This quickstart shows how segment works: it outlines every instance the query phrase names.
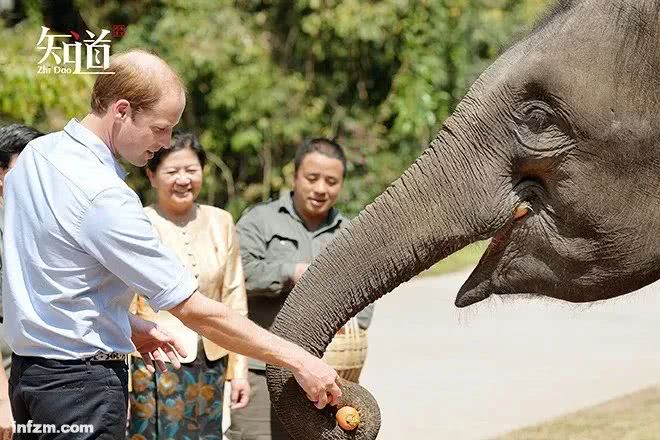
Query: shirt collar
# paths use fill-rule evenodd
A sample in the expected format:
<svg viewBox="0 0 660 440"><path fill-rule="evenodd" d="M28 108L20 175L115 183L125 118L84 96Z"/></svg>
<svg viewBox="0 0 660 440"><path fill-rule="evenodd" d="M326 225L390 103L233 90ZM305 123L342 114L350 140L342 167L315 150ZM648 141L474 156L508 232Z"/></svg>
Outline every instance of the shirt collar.
<svg viewBox="0 0 660 440"><path fill-rule="evenodd" d="M282 212L282 211L286 212L296 219L302 222L302 220L299 216L294 208L293 204L292 191L282 194L278 202L279 204L278 212Z"/></svg>
<svg viewBox="0 0 660 440"><path fill-rule="evenodd" d="M127 173L113 155L109 147L97 136L74 118L64 127L64 131L76 141L87 148L106 166L114 170L120 179L125 180Z"/></svg>
<svg viewBox="0 0 660 440"><path fill-rule="evenodd" d="M304 224L303 220L300 217L294 207L293 202L293 191L290 191L280 197L279 202L278 200L279 206L278 211L280 212L284 211L298 221ZM337 226L343 219L339 211L333 207L330 211L326 220L315 232L316 233L320 232L328 228Z"/></svg>

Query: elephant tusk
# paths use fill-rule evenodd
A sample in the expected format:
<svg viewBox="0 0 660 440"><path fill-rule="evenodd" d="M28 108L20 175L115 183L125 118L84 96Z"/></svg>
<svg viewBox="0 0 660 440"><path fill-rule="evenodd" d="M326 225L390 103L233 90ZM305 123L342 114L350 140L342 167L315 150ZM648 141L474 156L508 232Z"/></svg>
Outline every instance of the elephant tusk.
<svg viewBox="0 0 660 440"><path fill-rule="evenodd" d="M530 211L533 212L533 210L531 206L528 202L522 202L514 208L513 213L513 219L516 220L520 219L527 215Z"/></svg>

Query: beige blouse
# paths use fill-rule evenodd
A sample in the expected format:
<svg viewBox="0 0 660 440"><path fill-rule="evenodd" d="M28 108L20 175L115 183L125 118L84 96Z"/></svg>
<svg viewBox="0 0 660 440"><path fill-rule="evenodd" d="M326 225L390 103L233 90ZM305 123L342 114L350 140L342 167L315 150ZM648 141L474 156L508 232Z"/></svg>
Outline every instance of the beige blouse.
<svg viewBox="0 0 660 440"><path fill-rule="evenodd" d="M232 217L228 212L212 206L194 204L194 217L184 226L179 226L162 216L151 206L144 209L163 244L173 250L187 268L193 272L199 283L199 291L210 298L220 301L241 314L247 317L247 301L238 240ZM199 336L171 314L165 311L155 313L142 296L136 295L131 308L133 312L145 319L157 322L167 330L181 338L188 355L182 362L189 363L196 359L197 355ZM247 359L243 356L232 353L207 339L202 337L203 348L209 360L216 360L229 354L229 363L227 379L240 378L247 378Z"/></svg>

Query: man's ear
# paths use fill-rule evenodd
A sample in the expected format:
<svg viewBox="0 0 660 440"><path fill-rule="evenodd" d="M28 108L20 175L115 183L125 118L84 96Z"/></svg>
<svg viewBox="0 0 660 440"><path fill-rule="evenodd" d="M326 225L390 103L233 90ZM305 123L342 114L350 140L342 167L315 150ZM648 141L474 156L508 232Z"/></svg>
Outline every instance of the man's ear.
<svg viewBox="0 0 660 440"><path fill-rule="evenodd" d="M111 109L114 119L118 121L124 121L128 118L132 118L132 110L130 102L125 99L119 99L113 104Z"/></svg>

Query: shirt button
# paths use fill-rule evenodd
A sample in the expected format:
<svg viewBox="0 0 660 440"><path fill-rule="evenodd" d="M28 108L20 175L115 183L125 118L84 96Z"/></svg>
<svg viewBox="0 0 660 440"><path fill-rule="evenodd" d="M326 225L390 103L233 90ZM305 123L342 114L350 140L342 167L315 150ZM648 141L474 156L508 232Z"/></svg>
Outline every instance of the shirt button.
<svg viewBox="0 0 660 440"><path fill-rule="evenodd" d="M194 274L195 278L199 278L200 274L199 276L199 273L196 273Z"/></svg>

